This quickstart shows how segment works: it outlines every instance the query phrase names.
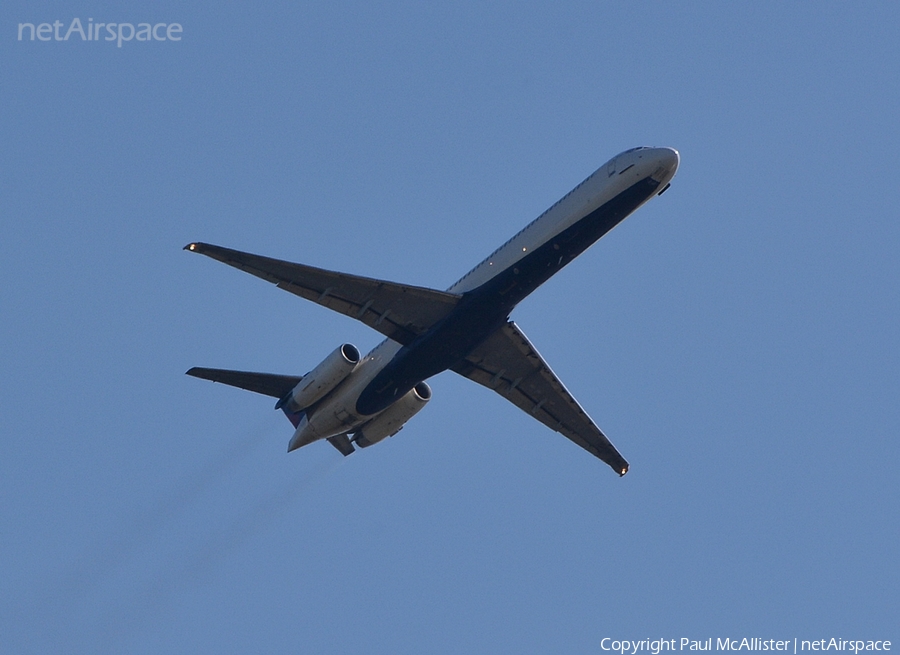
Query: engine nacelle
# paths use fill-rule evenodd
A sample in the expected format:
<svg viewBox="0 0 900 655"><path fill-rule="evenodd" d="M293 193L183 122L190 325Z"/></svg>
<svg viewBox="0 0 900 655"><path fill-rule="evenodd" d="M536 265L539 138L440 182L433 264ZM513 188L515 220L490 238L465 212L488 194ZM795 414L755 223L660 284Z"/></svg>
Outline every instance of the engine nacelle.
<svg viewBox="0 0 900 655"><path fill-rule="evenodd" d="M310 406L322 398L335 388L349 375L360 360L360 353L354 345L345 343L334 351L323 361L305 376L301 380L292 391L286 403L288 409L292 412L297 412Z"/></svg>
<svg viewBox="0 0 900 655"><path fill-rule="evenodd" d="M361 448L367 447L394 435L402 429L403 425L425 406L430 399L432 394L430 387L424 382L420 382L402 397L366 424L355 434L354 441Z"/></svg>

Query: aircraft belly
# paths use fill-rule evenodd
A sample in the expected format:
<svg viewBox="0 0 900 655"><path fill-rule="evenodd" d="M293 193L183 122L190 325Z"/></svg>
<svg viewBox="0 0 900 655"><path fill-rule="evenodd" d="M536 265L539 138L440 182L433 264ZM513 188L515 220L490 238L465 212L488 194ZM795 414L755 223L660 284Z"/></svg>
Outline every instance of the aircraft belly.
<svg viewBox="0 0 900 655"><path fill-rule="evenodd" d="M464 298L457 309L430 331L399 351L372 380L362 392L356 402L356 411L361 415L371 415L380 412L402 397L417 384L449 368L461 360L473 349L506 321L508 311L494 302L484 302L488 298L478 297Z"/></svg>

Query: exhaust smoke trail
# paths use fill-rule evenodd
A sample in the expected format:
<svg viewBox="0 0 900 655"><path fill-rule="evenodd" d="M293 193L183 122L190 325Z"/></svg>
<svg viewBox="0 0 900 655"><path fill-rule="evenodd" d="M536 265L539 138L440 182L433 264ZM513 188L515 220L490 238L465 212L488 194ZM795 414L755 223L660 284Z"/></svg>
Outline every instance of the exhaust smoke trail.
<svg viewBox="0 0 900 655"><path fill-rule="evenodd" d="M21 636L22 643L34 643L37 651L46 651L44 641L39 647L34 638L51 639L56 643L67 643L74 626L80 624L76 616L90 606L91 599L103 585L114 582L115 576L125 570L126 564L163 535L169 525L180 518L189 507L244 466L257 450L284 425L280 415L273 415L262 425L236 431L233 438L198 470L185 472L173 482L167 492L161 493L157 499L141 508L136 508L120 520L118 529L99 538L60 574L58 582L53 588L40 590L30 599L21 604L23 614L40 615L48 618L45 622L45 632L39 636Z"/></svg>
<svg viewBox="0 0 900 655"><path fill-rule="evenodd" d="M128 596L131 600L114 616L98 617L100 623L93 634L104 641L97 650L119 651L143 631L164 623L166 610L178 590L188 580L193 587L209 583L217 567L228 555L262 532L295 501L332 474L346 459L335 453L331 457L315 463L307 472L282 484L253 503L239 510L234 518L223 528L212 531L191 548L190 552L175 556L172 562L149 583L142 586L138 584Z"/></svg>

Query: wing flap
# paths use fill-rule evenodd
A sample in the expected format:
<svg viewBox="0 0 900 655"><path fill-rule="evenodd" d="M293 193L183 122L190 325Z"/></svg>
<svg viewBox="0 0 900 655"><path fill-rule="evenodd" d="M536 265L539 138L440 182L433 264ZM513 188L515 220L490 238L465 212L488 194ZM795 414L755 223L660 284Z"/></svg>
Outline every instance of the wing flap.
<svg viewBox="0 0 900 655"><path fill-rule="evenodd" d="M457 304L461 296L456 294L331 271L270 258L203 243L191 243L185 249L205 255L268 281L289 292L365 323L394 341L406 345L446 316Z"/></svg>
<svg viewBox="0 0 900 655"><path fill-rule="evenodd" d="M258 373L208 368L194 367L187 371L187 375L240 388L280 399L286 396L300 381L302 377L262 373Z"/></svg>
<svg viewBox="0 0 900 655"><path fill-rule="evenodd" d="M508 322L489 337L452 370L494 391L550 428L562 434L609 465L621 476L628 471L628 463L561 382L521 330L512 322Z"/></svg>

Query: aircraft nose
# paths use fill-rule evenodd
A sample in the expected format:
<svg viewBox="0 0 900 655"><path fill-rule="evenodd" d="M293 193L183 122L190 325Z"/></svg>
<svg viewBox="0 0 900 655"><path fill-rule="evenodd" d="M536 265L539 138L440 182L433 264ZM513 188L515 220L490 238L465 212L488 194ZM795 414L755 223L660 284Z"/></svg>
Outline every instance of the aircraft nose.
<svg viewBox="0 0 900 655"><path fill-rule="evenodd" d="M665 190L677 171L680 163L680 155L677 150L670 148L656 148L654 154L654 159L656 170L652 175L652 178L658 181Z"/></svg>
<svg viewBox="0 0 900 655"><path fill-rule="evenodd" d="M670 175L674 175L680 163L680 155L678 151L672 148L660 148L660 164L666 168Z"/></svg>

